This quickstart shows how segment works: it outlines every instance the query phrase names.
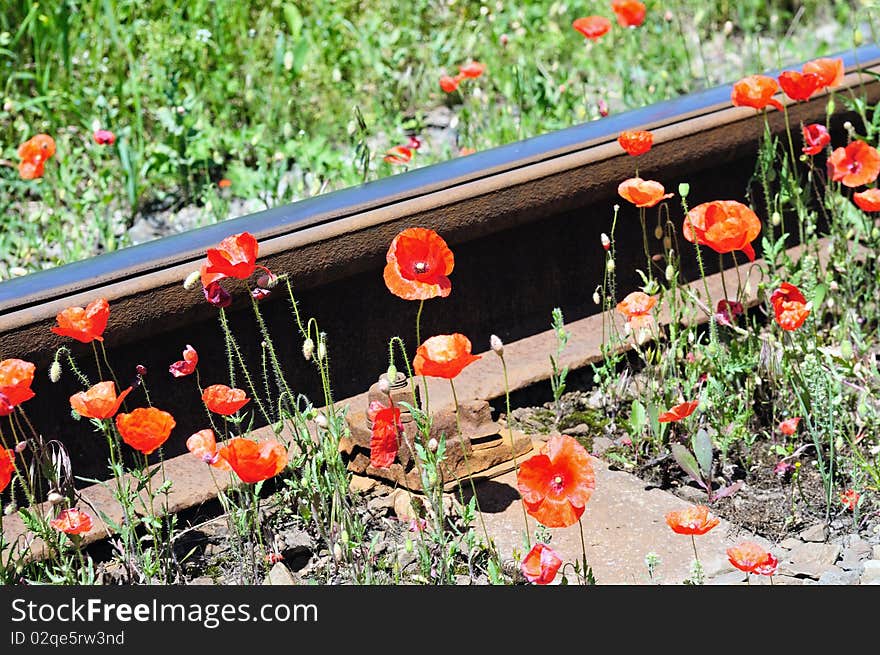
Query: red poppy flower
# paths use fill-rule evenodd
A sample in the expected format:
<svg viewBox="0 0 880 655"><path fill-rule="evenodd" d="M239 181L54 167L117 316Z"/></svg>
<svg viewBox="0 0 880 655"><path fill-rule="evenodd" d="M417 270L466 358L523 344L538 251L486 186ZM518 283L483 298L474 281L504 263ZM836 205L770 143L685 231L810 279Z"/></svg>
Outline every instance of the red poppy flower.
<svg viewBox="0 0 880 655"><path fill-rule="evenodd" d="M831 137L824 125L818 124L811 124L802 127L804 142L803 152L808 155L815 155L822 151L823 148L831 142Z"/></svg>
<svg viewBox="0 0 880 655"><path fill-rule="evenodd" d="M154 407L137 408L130 413L123 413L116 416L116 425L124 442L133 448L147 455L151 454L167 440L176 424L175 420L171 414Z"/></svg>
<svg viewBox="0 0 880 655"><path fill-rule="evenodd" d="M521 570L524 576L531 582L535 584L543 585L551 583L562 563L562 559L548 546L542 543L536 543L522 561L521 566Z"/></svg>
<svg viewBox="0 0 880 655"><path fill-rule="evenodd" d="M683 235L687 241L708 246L720 254L738 250L743 251L751 262L755 260L755 253L751 243L758 235L761 229L760 221L753 211L738 201L723 200L703 203L691 209L684 220Z"/></svg>
<svg viewBox="0 0 880 655"><path fill-rule="evenodd" d="M223 178L218 181L218 188L223 189L231 187L232 183L233 182L229 179L227 178Z"/></svg>
<svg viewBox="0 0 880 655"><path fill-rule="evenodd" d="M689 416L694 412L700 402L696 400L694 401L684 402L670 409L669 411L661 413L658 418L658 422L677 422Z"/></svg>
<svg viewBox="0 0 880 655"><path fill-rule="evenodd" d="M802 73L795 71L784 71L778 78L779 85L787 96L793 100L798 101L806 101L820 86L820 79L818 75L811 73Z"/></svg>
<svg viewBox="0 0 880 655"><path fill-rule="evenodd" d="M611 29L611 21L606 17L595 15L578 18L572 22L572 27L588 39L597 40Z"/></svg>
<svg viewBox="0 0 880 655"><path fill-rule="evenodd" d="M421 148L422 144L421 140L416 136L410 135L408 139L407 147L408 147L412 150L418 150Z"/></svg>
<svg viewBox="0 0 880 655"><path fill-rule="evenodd" d="M646 153L651 149L653 142L653 135L650 131L642 130L625 130L618 135L618 144L629 154L633 156L637 156Z"/></svg>
<svg viewBox="0 0 880 655"><path fill-rule="evenodd" d="M413 154L411 149L405 146L397 145L387 150L383 160L387 163L397 165L404 165L410 162Z"/></svg>
<svg viewBox="0 0 880 655"><path fill-rule="evenodd" d="M371 423L370 459L371 465L377 468L388 468L394 461L398 451L398 436L404 429L400 418L401 414L400 409L396 407L388 407L377 401L371 401L368 410L368 417Z"/></svg>
<svg viewBox="0 0 880 655"><path fill-rule="evenodd" d="M219 308L224 308L230 306L232 302L232 297L222 286L218 281L213 281L203 288L203 293L207 301L211 304Z"/></svg>
<svg viewBox="0 0 880 655"><path fill-rule="evenodd" d="M459 76L453 77L448 75L444 75L440 77L439 83L442 90L447 93L451 93L457 90L459 83L461 79Z"/></svg>
<svg viewBox="0 0 880 655"><path fill-rule="evenodd" d="M197 352L191 345L187 345L183 353L183 359L170 365L169 372L175 377L180 377L190 375L195 371L198 361L198 356Z"/></svg>
<svg viewBox="0 0 880 655"><path fill-rule="evenodd" d="M205 270L205 274L215 274L220 273L226 276L241 279L246 279L252 275L256 267L256 260L258 253L258 243L254 236L247 232L229 236L222 240L216 248L208 248L207 253L208 264Z"/></svg>
<svg viewBox="0 0 880 655"><path fill-rule="evenodd" d="M626 180L619 185L618 190L619 195L637 207L653 207L661 201L673 197L673 193L666 193L663 185L658 182L635 177Z"/></svg>
<svg viewBox="0 0 880 655"><path fill-rule="evenodd" d="M62 510L55 519L49 522L54 529L69 535L79 535L88 532L92 527L92 518L86 513L74 508Z"/></svg>
<svg viewBox="0 0 880 655"><path fill-rule="evenodd" d="M232 439L220 449L220 457L227 461L239 478L246 483L256 483L273 477L282 471L286 467L288 460L288 454L284 447L278 442L274 440L268 440L257 443L248 439L237 437Z"/></svg>
<svg viewBox="0 0 880 655"><path fill-rule="evenodd" d="M722 325L730 327L736 322L737 317L743 315L744 311L743 305L736 301L731 301L726 299L722 299L717 302L716 311L714 315L716 322Z"/></svg>
<svg viewBox="0 0 880 655"><path fill-rule="evenodd" d="M88 304L85 308L75 307L68 308L59 313L56 318L58 326L50 328L53 333L73 338L83 343L88 343L94 340L103 341L102 334L106 327L109 317L109 305L103 297Z"/></svg>
<svg viewBox="0 0 880 655"><path fill-rule="evenodd" d="M45 162L55 154L56 150L54 139L46 134L38 134L20 145L18 151L18 155L21 160L18 167L21 178L27 180L38 178L43 176Z"/></svg>
<svg viewBox="0 0 880 655"><path fill-rule="evenodd" d="M517 484L529 514L546 527L568 527L579 520L595 487L595 479L589 455L584 447L573 438L565 435L558 435L550 438L544 447L544 452L524 461L518 473Z"/></svg>
<svg viewBox="0 0 880 655"><path fill-rule="evenodd" d="M206 406L209 410L222 415L230 415L236 412L251 400L246 396L246 392L242 389L232 388L222 384L216 384L205 388L202 394L202 399Z"/></svg>
<svg viewBox="0 0 880 655"><path fill-rule="evenodd" d="M3 492L10 482L15 468L15 461L14 463L15 454L14 450L10 449L0 448L0 492Z"/></svg>
<svg viewBox="0 0 880 655"><path fill-rule="evenodd" d="M35 394L31 388L34 376L35 364L14 358L0 361L0 396L4 397L5 401L0 409L0 417L11 413L13 408L33 398Z"/></svg>
<svg viewBox="0 0 880 655"><path fill-rule="evenodd" d="M799 417L794 417L781 421L778 427L781 433L787 436L790 436L796 433L798 425L802 419Z"/></svg>
<svg viewBox="0 0 880 655"><path fill-rule="evenodd" d="M84 418L105 419L110 418L115 415L125 398L131 391L133 387L128 387L117 397L115 389L115 383L111 381L105 381L97 384L85 391L79 392L70 397L71 408Z"/></svg>
<svg viewBox="0 0 880 655"><path fill-rule="evenodd" d="M206 463L221 470L230 471L231 469L228 462L220 456L217 446L215 436L213 430L209 429L203 429L189 437L186 442L187 449L194 455Z"/></svg>
<svg viewBox="0 0 880 655"><path fill-rule="evenodd" d="M95 142L99 145L113 145L116 139L116 135L110 130L98 129L93 134L93 138Z"/></svg>
<svg viewBox="0 0 880 655"><path fill-rule="evenodd" d="M720 521L717 517L710 515L708 506L696 505L679 511L671 511L665 515L665 519L670 528L677 534L694 535L701 535L706 533L718 525Z"/></svg>
<svg viewBox="0 0 880 655"><path fill-rule="evenodd" d="M611 7L615 14L619 25L623 27L637 27L643 24L646 16L646 6L641 2L637 0L613 0Z"/></svg>
<svg viewBox="0 0 880 655"><path fill-rule="evenodd" d="M469 147L462 147L459 151L459 156L467 156L476 153L476 149Z"/></svg>
<svg viewBox="0 0 880 655"><path fill-rule="evenodd" d="M756 573L764 575L771 575L775 573L778 562L774 556L765 548L756 543L749 541L745 541L733 547L728 548L726 551L730 562L734 567L747 573Z"/></svg>
<svg viewBox="0 0 880 655"><path fill-rule="evenodd" d="M819 79L819 88L833 88L839 86L842 82L844 75L843 59L820 58L806 63L802 68L803 73L808 74L816 74Z"/></svg>
<svg viewBox="0 0 880 655"><path fill-rule="evenodd" d="M840 181L846 186L851 188L872 183L880 173L880 152L875 148L862 141L857 140L844 147L840 147L834 150L828 159L827 165L829 173L833 181Z"/></svg>
<svg viewBox="0 0 880 655"><path fill-rule="evenodd" d="M851 511L855 511L860 499L860 493L852 489L849 489L841 494L840 499L844 506Z"/></svg>
<svg viewBox="0 0 880 655"><path fill-rule="evenodd" d="M791 331L795 330L801 326L809 315L811 310L811 304L807 303L805 298L798 288L784 281L771 295L770 302L774 309L776 321L784 330Z"/></svg>
<svg viewBox="0 0 880 655"><path fill-rule="evenodd" d="M481 358L481 356L471 354L471 342L467 337L458 333L448 335L438 335L431 337L418 347L413 364L415 374L448 379L453 379L469 364Z"/></svg>
<svg viewBox="0 0 880 655"><path fill-rule="evenodd" d="M406 300L424 300L436 297L447 297L451 291L451 284L447 276L452 272L454 265L454 256L443 239L433 230L422 228L407 228L397 235L390 245L386 257L387 263L383 273L385 284L391 293Z"/></svg>
<svg viewBox="0 0 880 655"><path fill-rule="evenodd" d="M880 211L880 189L876 188L870 188L860 192L853 193L853 200L858 207L864 211L869 212L875 212Z"/></svg>
<svg viewBox="0 0 880 655"><path fill-rule="evenodd" d="M744 78L734 84L731 96L732 103L736 106L745 106L761 110L770 105L781 111L784 106L772 96L779 90L779 86L773 78L763 75L752 75Z"/></svg>
<svg viewBox="0 0 880 655"><path fill-rule="evenodd" d="M486 71L486 66L480 62L474 61L467 64L459 66L460 74L467 78L475 79L480 77Z"/></svg>
<svg viewBox="0 0 880 655"><path fill-rule="evenodd" d="M629 294L616 306L616 310L625 316L627 322L632 329L637 329L645 327L650 327L653 323L653 318L650 313L658 301L656 296L650 296L640 291L636 291Z"/></svg>

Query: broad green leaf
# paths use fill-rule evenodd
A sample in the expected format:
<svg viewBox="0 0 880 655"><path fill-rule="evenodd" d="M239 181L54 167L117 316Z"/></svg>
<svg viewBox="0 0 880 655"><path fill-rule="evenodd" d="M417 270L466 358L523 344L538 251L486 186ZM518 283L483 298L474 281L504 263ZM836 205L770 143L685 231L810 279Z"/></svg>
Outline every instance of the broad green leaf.
<svg viewBox="0 0 880 655"><path fill-rule="evenodd" d="M303 20L301 13L295 5L291 3L285 3L283 7L283 12L290 31L291 37L295 40L299 39L302 32Z"/></svg>
<svg viewBox="0 0 880 655"><path fill-rule="evenodd" d="M692 438L692 446L704 478L707 479L711 477L712 467L712 456L713 448L711 438L705 430L701 428Z"/></svg>
<svg viewBox="0 0 880 655"><path fill-rule="evenodd" d="M673 457L682 469L693 479L699 484L705 488L705 484L701 476L697 462L692 454L681 444L675 443L671 447Z"/></svg>

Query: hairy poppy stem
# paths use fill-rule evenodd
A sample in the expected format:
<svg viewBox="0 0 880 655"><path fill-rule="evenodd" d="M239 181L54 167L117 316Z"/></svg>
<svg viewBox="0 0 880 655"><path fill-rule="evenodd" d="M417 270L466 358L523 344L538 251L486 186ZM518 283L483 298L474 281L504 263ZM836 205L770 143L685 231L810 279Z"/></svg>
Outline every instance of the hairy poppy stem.
<svg viewBox="0 0 880 655"><path fill-rule="evenodd" d="M514 472L518 475L519 466L517 462L515 444L513 434L508 373L503 353L499 355L502 363L505 389L506 415L511 448L511 454L514 467ZM523 513L525 531L524 531L527 547L529 550L531 547L527 514L524 500L520 496L520 502Z"/></svg>
<svg viewBox="0 0 880 655"><path fill-rule="evenodd" d="M588 567L586 553L585 541L582 517L578 519L580 537L582 548L582 559L583 569L582 574L585 584L587 580L587 573Z"/></svg>
<svg viewBox="0 0 880 655"><path fill-rule="evenodd" d="M645 208L641 207L639 210L639 214L642 231L644 252L645 252L648 277L649 281L653 281L653 276L651 256L650 256L648 239L646 225Z"/></svg>

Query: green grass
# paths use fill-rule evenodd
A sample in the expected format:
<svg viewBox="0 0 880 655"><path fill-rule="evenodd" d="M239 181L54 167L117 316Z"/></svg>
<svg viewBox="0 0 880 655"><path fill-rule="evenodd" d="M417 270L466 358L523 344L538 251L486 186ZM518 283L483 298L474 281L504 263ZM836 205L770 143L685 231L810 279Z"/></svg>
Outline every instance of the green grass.
<svg viewBox="0 0 880 655"><path fill-rule="evenodd" d="M457 156L459 147L484 149L598 118L601 99L616 113L767 69L853 47L855 30L867 42L873 33L872 9L863 2L649 1L646 24L630 31L616 26L598 42L588 42L570 26L574 18L595 12L613 18L609 2L470 2L459 0L297 2L80 0L7 0L0 16L0 198L0 278L76 260L127 245L132 221L158 207L197 205L201 224L227 218L231 199L259 199L267 207L399 172L381 159L384 150L425 131L426 112L445 105L452 108L458 142L429 140L410 165L421 166ZM40 181L21 182L16 171L18 144L40 131L55 136L59 149ZM484 77L463 83L459 94L441 92L437 79L472 58L488 65ZM117 145L102 149L90 140L95 125L116 131ZM225 176L233 185L221 193L215 183Z"/></svg>

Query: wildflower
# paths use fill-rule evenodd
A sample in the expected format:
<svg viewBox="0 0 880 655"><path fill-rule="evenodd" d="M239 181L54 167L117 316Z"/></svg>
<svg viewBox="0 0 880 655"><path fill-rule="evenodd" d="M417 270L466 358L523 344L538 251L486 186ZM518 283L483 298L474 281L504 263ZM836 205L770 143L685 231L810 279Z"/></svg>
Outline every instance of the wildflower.
<svg viewBox="0 0 880 655"><path fill-rule="evenodd" d="M585 37L592 40L597 40L611 29L611 21L605 17L596 15L592 15L575 19L571 26Z"/></svg>
<svg viewBox="0 0 880 655"><path fill-rule="evenodd" d="M117 396L114 381L106 381L95 384L87 390L73 394L70 398L71 408L84 418L107 419L115 415L125 398L131 391L133 387L128 387Z"/></svg>
<svg viewBox="0 0 880 655"><path fill-rule="evenodd" d="M868 184L874 182L880 173L880 153L873 147L862 141L855 140L851 142L848 146L835 149L829 157L827 164L829 174L833 181L840 181L846 186L850 188Z"/></svg>
<svg viewBox="0 0 880 655"><path fill-rule="evenodd" d="M773 78L763 75L752 75L741 79L733 86L731 101L736 106L748 106L760 111L770 105L782 112L784 106L772 96L780 89L777 83Z"/></svg>
<svg viewBox="0 0 880 655"><path fill-rule="evenodd" d="M400 409L393 406L386 406L377 401L373 401L369 404L368 417L371 427L370 456L370 462L373 467L380 468L390 467L396 457L398 450L398 438L403 429Z"/></svg>
<svg viewBox="0 0 880 655"><path fill-rule="evenodd" d="M844 76L843 59L820 58L806 63L802 68L803 73L808 74L816 74L819 79L819 87L824 89L837 87L841 84Z"/></svg>
<svg viewBox="0 0 880 655"><path fill-rule="evenodd" d="M44 173L45 162L55 154L56 150L54 139L46 134L38 134L20 145L18 149L18 155L21 160L18 167L20 177L25 180L29 180L42 177Z"/></svg>
<svg viewBox="0 0 880 655"><path fill-rule="evenodd" d="M787 96L793 100L798 101L806 101L820 87L820 80L819 76L813 73L802 73L795 71L784 71L778 78L779 85Z"/></svg>
<svg viewBox="0 0 880 655"><path fill-rule="evenodd" d="M0 416L9 415L15 407L35 397L35 393L30 389L34 378L35 364L22 360L13 358L0 361L0 395L5 399L0 408Z"/></svg>
<svg viewBox="0 0 880 655"><path fill-rule="evenodd" d="M216 439L213 430L209 429L204 429L195 433L188 438L186 442L186 446L189 451L204 462L218 469L230 472L231 468L226 460L221 457L217 447Z"/></svg>
<svg viewBox="0 0 880 655"><path fill-rule="evenodd" d="M498 355L499 357L503 355L504 351L504 345L501 339L497 335L493 334L490 337L490 349Z"/></svg>
<svg viewBox="0 0 880 655"><path fill-rule="evenodd" d="M174 363L169 366L169 372L175 377L180 377L192 374L195 370L198 360L198 356L197 351L188 343L182 354L183 359Z"/></svg>
<svg viewBox="0 0 880 655"><path fill-rule="evenodd" d="M627 323L631 329L647 328L653 325L653 318L650 313L657 302L657 297L648 295L640 291L629 293L616 307L617 311L625 316Z"/></svg>
<svg viewBox="0 0 880 655"><path fill-rule="evenodd" d="M780 460L773 468L773 473L778 477L787 480L791 475L795 469L794 465L784 460Z"/></svg>
<svg viewBox="0 0 880 655"><path fill-rule="evenodd" d="M805 145L802 150L807 155L815 155L822 151L823 148L831 142L831 137L824 125L815 123L803 126L802 131Z"/></svg>
<svg viewBox="0 0 880 655"><path fill-rule="evenodd" d="M448 335L438 335L431 337L418 347L413 364L415 374L420 375L450 379L454 378L467 366L482 356L471 354L471 342L467 337L461 334L456 333Z"/></svg>
<svg viewBox="0 0 880 655"><path fill-rule="evenodd" d="M550 438L544 447L544 452L523 462L518 473L517 485L529 514L546 527L568 527L579 520L595 487L595 479L589 455L584 447L573 438L565 435L558 435Z"/></svg>
<svg viewBox="0 0 880 655"><path fill-rule="evenodd" d="M216 384L205 388L202 394L202 399L208 409L213 412L223 415L232 415L250 401L244 390L236 388L231 388L222 384Z"/></svg>
<svg viewBox="0 0 880 655"><path fill-rule="evenodd" d="M625 130L618 135L618 143L626 152L632 156L637 156L646 153L651 149L653 142L653 135L650 131L642 130Z"/></svg>
<svg viewBox="0 0 880 655"><path fill-rule="evenodd" d="M679 511L671 511L665 515L666 522L673 531L678 534L691 535L702 535L708 532L719 524L720 519L709 514L709 507L702 505L695 505Z"/></svg>
<svg viewBox="0 0 880 655"><path fill-rule="evenodd" d="M223 189L228 188L232 186L232 181L227 178L223 178L218 181L218 188Z"/></svg>
<svg viewBox="0 0 880 655"><path fill-rule="evenodd" d="M864 211L869 212L875 212L880 211L880 189L876 188L870 188L860 192L853 193L853 200L858 207Z"/></svg>
<svg viewBox="0 0 880 655"><path fill-rule="evenodd" d="M466 156L471 155L476 153L476 149L469 147L462 147L459 151L459 156Z"/></svg>
<svg viewBox="0 0 880 655"><path fill-rule="evenodd" d="M387 150L383 160L387 163L395 165L403 165L407 164L411 161L413 153L411 149L405 146L396 145Z"/></svg>
<svg viewBox="0 0 880 655"><path fill-rule="evenodd" d="M860 498L860 493L852 489L848 489L840 495L841 501L846 508L851 511L854 511L858 505Z"/></svg>
<svg viewBox="0 0 880 655"><path fill-rule="evenodd" d="M73 338L83 343L88 343L94 340L103 341L102 335L109 318L109 305L103 297L88 304L85 308L73 307L65 309L56 316L57 326L50 328L53 333Z"/></svg>
<svg viewBox="0 0 880 655"><path fill-rule="evenodd" d="M722 325L730 327L737 321L735 320L745 312L742 304L736 301L731 301L726 299L722 299L717 302L716 311L714 315L716 322Z"/></svg>
<svg viewBox="0 0 880 655"><path fill-rule="evenodd" d="M652 207L656 205L664 199L671 198L674 194L670 193L666 194L663 185L658 182L635 177L626 180L619 185L618 190L619 195L633 204L637 207Z"/></svg>
<svg viewBox="0 0 880 655"><path fill-rule="evenodd" d="M728 560L734 567L747 573L755 573L763 575L774 575L779 561L765 548L754 542L746 541L727 549Z"/></svg>
<svg viewBox="0 0 880 655"><path fill-rule="evenodd" d="M442 90L447 93L451 93L457 90L460 81L460 77L455 77L444 75L440 77L439 83Z"/></svg>
<svg viewBox="0 0 880 655"><path fill-rule="evenodd" d="M219 308L224 308L230 306L232 301L231 295L225 290L219 282L212 282L203 288L203 292L206 299L209 303Z"/></svg>
<svg viewBox="0 0 880 655"><path fill-rule="evenodd" d="M542 543L536 543L522 561L521 566L521 572L531 583L543 585L551 583L555 577L562 563L562 559L548 546Z"/></svg>
<svg viewBox="0 0 880 655"><path fill-rule="evenodd" d="M597 109L601 117L606 117L610 114L609 109L607 102L604 99L600 98L597 103Z"/></svg>
<svg viewBox="0 0 880 655"><path fill-rule="evenodd" d="M689 416L694 412L700 402L696 400L694 401L684 402L670 409L669 411L661 413L658 418L658 422L677 422Z"/></svg>
<svg viewBox="0 0 880 655"><path fill-rule="evenodd" d="M79 535L88 532L92 527L92 519L88 514L74 508L61 511L57 517L50 522L51 526L58 531L63 532L69 535Z"/></svg>
<svg viewBox="0 0 880 655"><path fill-rule="evenodd" d="M244 438L237 437L232 439L220 449L220 457L226 460L239 478L246 483L256 483L273 477L282 471L287 466L288 454L284 447L278 442L274 440L267 440L258 443Z"/></svg>
<svg viewBox="0 0 880 655"><path fill-rule="evenodd" d="M257 301L260 301L271 295L271 291L267 289L263 288L256 288L251 290L250 294L253 299Z"/></svg>
<svg viewBox="0 0 880 655"><path fill-rule="evenodd" d="M399 233L390 244L386 257L387 263L383 273L385 284L391 293L406 300L422 300L438 297L447 297L451 291L451 284L447 276L452 272L454 265L454 256L444 240L434 231L425 228L408 228Z"/></svg>
<svg viewBox="0 0 880 655"><path fill-rule="evenodd" d="M15 468L14 458L15 454L12 449L0 448L0 493L2 493L9 484L12 478L12 474Z"/></svg>
<svg viewBox="0 0 880 655"><path fill-rule="evenodd" d="M122 413L116 416L115 420L117 428L125 443L146 455L151 454L167 440L176 424L175 420L171 414L154 407L136 408L130 413Z"/></svg>
<svg viewBox="0 0 880 655"><path fill-rule="evenodd" d="M776 321L784 330L792 331L800 327L809 315L811 310L811 304L806 302L805 298L798 288L788 282L784 282L771 294L770 301L774 309Z"/></svg>
<svg viewBox="0 0 880 655"><path fill-rule="evenodd" d="M474 61L467 64L459 66L459 71L462 76L473 79L478 78L485 72L486 66L480 62Z"/></svg>
<svg viewBox="0 0 880 655"><path fill-rule="evenodd" d="M786 419L780 422L778 428L783 435L790 436L795 434L802 417L791 417L793 418Z"/></svg>
<svg viewBox="0 0 880 655"><path fill-rule="evenodd" d="M116 135L112 131L103 129L94 130L93 137L96 144L101 145L113 145L116 140Z"/></svg>
<svg viewBox="0 0 880 655"><path fill-rule="evenodd" d="M720 254L738 250L743 251L751 262L755 260L755 253L751 243L761 231L761 224L754 212L742 203L730 200L721 200L699 204L687 213L683 226L683 235L687 241L708 246Z"/></svg>
<svg viewBox="0 0 880 655"><path fill-rule="evenodd" d="M619 25L623 27L637 27L643 24L646 16L646 6L641 2L637 0L613 0L611 7L615 14Z"/></svg>
<svg viewBox="0 0 880 655"><path fill-rule="evenodd" d="M258 243L254 236L247 232L243 232L224 238L217 247L207 249L207 257L208 263L204 270L205 275L220 274L226 277L231 277L239 279L246 279L252 275L256 267L256 260L258 253Z"/></svg>
<svg viewBox="0 0 880 655"><path fill-rule="evenodd" d="M417 150L421 148L422 144L421 140L415 135L410 135L408 139L407 147L408 147L412 150Z"/></svg>

